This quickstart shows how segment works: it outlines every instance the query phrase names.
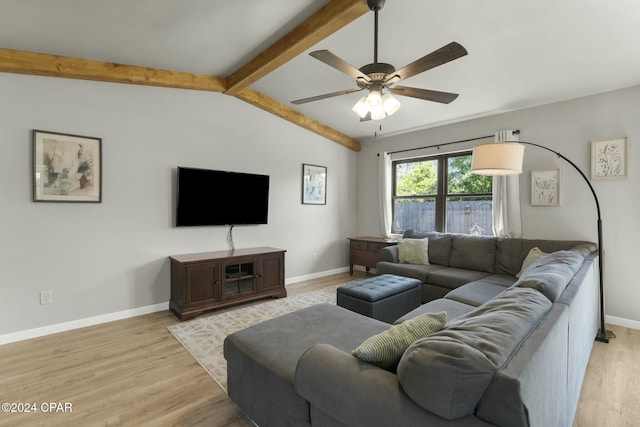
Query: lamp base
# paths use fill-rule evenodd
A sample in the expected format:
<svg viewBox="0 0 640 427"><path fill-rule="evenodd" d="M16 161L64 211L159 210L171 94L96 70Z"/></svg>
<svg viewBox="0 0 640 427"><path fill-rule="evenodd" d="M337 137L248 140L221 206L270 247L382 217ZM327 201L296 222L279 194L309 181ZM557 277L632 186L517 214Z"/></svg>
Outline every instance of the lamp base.
<svg viewBox="0 0 640 427"><path fill-rule="evenodd" d="M601 342L605 343L609 343L609 339L612 338L616 338L616 336L612 331L608 330L602 330L601 328L596 336L595 340Z"/></svg>

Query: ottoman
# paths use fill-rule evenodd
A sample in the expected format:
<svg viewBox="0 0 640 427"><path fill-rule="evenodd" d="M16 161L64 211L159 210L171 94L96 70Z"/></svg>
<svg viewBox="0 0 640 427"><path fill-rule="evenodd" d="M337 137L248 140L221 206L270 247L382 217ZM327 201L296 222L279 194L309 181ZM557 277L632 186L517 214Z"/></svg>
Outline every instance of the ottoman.
<svg viewBox="0 0 640 427"><path fill-rule="evenodd" d="M337 305L363 315L388 323L392 323L400 317L421 305L421 280L389 274L384 274L343 285L337 289Z"/></svg>

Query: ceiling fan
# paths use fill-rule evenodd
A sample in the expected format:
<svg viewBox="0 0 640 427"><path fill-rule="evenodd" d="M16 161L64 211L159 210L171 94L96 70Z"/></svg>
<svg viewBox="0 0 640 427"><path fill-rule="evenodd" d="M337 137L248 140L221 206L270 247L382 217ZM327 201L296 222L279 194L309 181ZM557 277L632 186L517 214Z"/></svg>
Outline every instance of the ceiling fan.
<svg viewBox="0 0 640 427"><path fill-rule="evenodd" d="M361 117L361 121L370 120L379 120L396 112L400 108L400 103L393 95L404 96L448 104L457 98L458 94L397 85L400 80L404 80L423 72L464 56L468 53L464 47L456 42L452 42L397 70L392 64L378 62L378 13L383 7L386 0L367 0L368 6L375 13L374 34L374 62L357 69L328 50L320 50L309 53L311 56L355 79L358 88L344 90L292 101L292 103L297 105L343 95L369 89L369 94L360 98L352 110Z"/></svg>

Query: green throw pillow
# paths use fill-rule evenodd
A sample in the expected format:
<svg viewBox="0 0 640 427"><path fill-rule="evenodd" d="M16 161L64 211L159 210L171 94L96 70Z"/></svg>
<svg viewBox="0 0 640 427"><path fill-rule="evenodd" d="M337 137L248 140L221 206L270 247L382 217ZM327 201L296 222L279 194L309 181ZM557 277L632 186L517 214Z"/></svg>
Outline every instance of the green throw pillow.
<svg viewBox="0 0 640 427"><path fill-rule="evenodd" d="M523 261L520 272L515 275L519 279L526 269L528 267L536 261L541 258L547 254L539 249L538 247L535 247L530 250L528 254Z"/></svg>
<svg viewBox="0 0 640 427"><path fill-rule="evenodd" d="M447 318L446 311L435 313L425 313L402 323L391 327L390 329L367 339L352 352L352 355L361 360L385 369L390 369L396 367L406 349L416 340L436 332L444 328Z"/></svg>
<svg viewBox="0 0 640 427"><path fill-rule="evenodd" d="M428 241L427 237L422 239L404 239L399 242L398 254L400 263L404 263L425 265L429 265L428 250Z"/></svg>

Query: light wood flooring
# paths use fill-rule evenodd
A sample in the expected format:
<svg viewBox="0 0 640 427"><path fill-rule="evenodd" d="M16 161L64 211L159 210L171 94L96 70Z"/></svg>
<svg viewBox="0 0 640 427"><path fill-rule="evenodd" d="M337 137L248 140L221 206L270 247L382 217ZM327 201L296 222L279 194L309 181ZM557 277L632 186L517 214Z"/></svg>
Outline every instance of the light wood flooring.
<svg viewBox="0 0 640 427"><path fill-rule="evenodd" d="M18 414L0 412L0 426L249 426L253 425L191 356L168 331L166 327L178 322L171 312L165 311L128 319L0 346L0 402L36 403L36 412ZM617 338L606 344L596 342L589 363L574 427L640 427L640 331L612 326ZM289 295L346 282L352 278L346 273L288 286ZM72 412L43 412L41 404L50 402L63 404L57 409L64 410L64 403L70 403Z"/></svg>

